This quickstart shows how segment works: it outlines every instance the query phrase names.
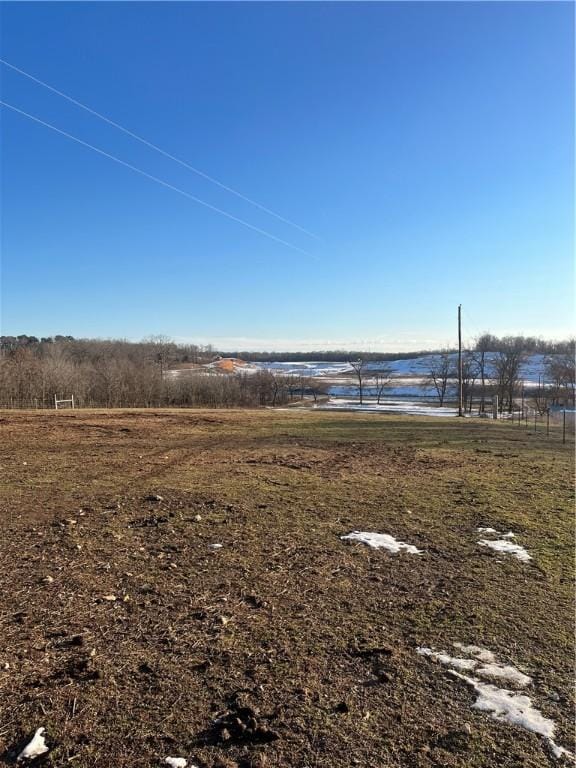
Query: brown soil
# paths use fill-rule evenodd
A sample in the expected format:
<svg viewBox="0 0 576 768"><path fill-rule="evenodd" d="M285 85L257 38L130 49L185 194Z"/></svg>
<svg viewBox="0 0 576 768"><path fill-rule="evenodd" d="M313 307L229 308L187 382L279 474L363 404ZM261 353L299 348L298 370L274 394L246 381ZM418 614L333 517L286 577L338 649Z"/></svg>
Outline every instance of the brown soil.
<svg viewBox="0 0 576 768"><path fill-rule="evenodd" d="M475 694L440 666L415 654L418 644L451 651L454 640L485 646L534 677L529 693L538 709L557 723L557 742L571 747L573 617L572 450L553 433L550 439L511 425L349 414L252 411L65 412L61 413L0 413L0 510L3 526L0 548L0 764L9 764L37 726L45 726L50 752L33 764L85 768L160 766L167 755L184 756L196 767L425 768L429 766L550 766L554 761L539 737L470 709ZM530 564L497 555L477 545L479 524L512 529L534 558ZM340 536L354 529L387 532L424 550L421 556L391 553L341 541Z"/></svg>

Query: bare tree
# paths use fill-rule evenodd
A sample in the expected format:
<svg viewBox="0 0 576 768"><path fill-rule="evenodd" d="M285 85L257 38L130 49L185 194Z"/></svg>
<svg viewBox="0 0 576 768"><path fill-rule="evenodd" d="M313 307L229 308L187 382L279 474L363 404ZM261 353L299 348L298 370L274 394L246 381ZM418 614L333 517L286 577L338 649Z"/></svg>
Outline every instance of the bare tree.
<svg viewBox="0 0 576 768"><path fill-rule="evenodd" d="M462 357L462 385L464 410L472 411L472 402L475 384L478 373L478 366L474 353L470 351L464 351Z"/></svg>
<svg viewBox="0 0 576 768"><path fill-rule="evenodd" d="M501 347L495 354L493 362L501 413L506 408L512 413L514 402L514 398L520 382L521 366L526 356L523 347L518 338L501 339Z"/></svg>
<svg viewBox="0 0 576 768"><path fill-rule="evenodd" d="M163 380L165 372L172 362L175 356L176 350L176 345L170 337L161 334L149 336L143 342L149 345L154 360L159 366L161 377Z"/></svg>
<svg viewBox="0 0 576 768"><path fill-rule="evenodd" d="M377 398L377 403L380 404L381 402L381 398L385 389L390 382L392 373L392 369L390 368L381 367L376 371L374 379Z"/></svg>
<svg viewBox="0 0 576 768"><path fill-rule="evenodd" d="M548 386L541 375L539 375L538 386L533 390L532 399L534 406L534 410L540 415L545 414L549 408L550 400L553 395L553 391L552 387Z"/></svg>
<svg viewBox="0 0 576 768"><path fill-rule="evenodd" d="M493 346L494 338L489 334L484 334L476 339L475 348L473 353L477 368L477 376L480 381L480 398L479 413L485 413L486 389L487 370L488 360L488 354Z"/></svg>
<svg viewBox="0 0 576 768"><path fill-rule="evenodd" d="M555 355L550 357L546 360L546 374L552 386L552 396L555 403L574 406L575 402L576 386L576 365L575 358L573 353Z"/></svg>
<svg viewBox="0 0 576 768"><path fill-rule="evenodd" d="M454 376L452 360L451 354L449 350L444 350L440 353L432 357L430 367L425 386L431 386L435 389L441 408L445 400L449 379Z"/></svg>
<svg viewBox="0 0 576 768"><path fill-rule="evenodd" d="M359 359L355 361L349 361L350 366L352 367L356 375L358 381L359 401L361 406L363 403L363 386L365 362L363 359Z"/></svg>

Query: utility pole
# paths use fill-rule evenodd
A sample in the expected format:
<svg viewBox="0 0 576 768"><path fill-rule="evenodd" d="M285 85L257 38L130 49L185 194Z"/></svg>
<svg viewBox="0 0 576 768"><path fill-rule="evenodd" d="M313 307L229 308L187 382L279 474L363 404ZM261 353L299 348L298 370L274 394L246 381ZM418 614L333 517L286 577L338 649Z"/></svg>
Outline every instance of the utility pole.
<svg viewBox="0 0 576 768"><path fill-rule="evenodd" d="M463 387L462 364L462 353L461 330L461 303L458 307L458 375L459 399L458 416L463 417Z"/></svg>

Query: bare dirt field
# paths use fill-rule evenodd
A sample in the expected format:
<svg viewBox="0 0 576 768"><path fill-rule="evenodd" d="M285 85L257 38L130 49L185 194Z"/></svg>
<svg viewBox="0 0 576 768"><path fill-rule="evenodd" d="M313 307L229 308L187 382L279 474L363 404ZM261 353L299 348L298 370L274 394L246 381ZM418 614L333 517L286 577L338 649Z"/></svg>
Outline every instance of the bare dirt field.
<svg viewBox="0 0 576 768"><path fill-rule="evenodd" d="M44 413L0 412L0 579L0 764L11 764L37 727L43 727L50 751L33 761L33 765L110 768L160 767L167 756L181 756L200 768L315 767L410 768L433 766L532 768L568 764L571 758L554 756L550 739L476 708L482 686L510 688L494 678L472 684L482 672L471 650L468 666L455 667L417 648L461 656L453 644L476 645L493 652L499 663L531 677L530 684L514 694L527 696L543 722L555 723L554 744L573 750L573 446L511 424L356 414L258 411L85 411ZM354 530L387 533L422 550L394 552L339 538ZM479 542L492 539L479 526L512 533L531 559L523 560Z"/></svg>

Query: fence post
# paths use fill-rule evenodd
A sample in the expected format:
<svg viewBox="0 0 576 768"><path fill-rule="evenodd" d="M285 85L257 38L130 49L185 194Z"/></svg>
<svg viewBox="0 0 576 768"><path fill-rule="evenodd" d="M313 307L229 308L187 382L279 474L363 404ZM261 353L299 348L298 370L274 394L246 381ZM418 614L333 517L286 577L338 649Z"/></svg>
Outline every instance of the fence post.
<svg viewBox="0 0 576 768"><path fill-rule="evenodd" d="M536 433L537 429L537 411L535 408L534 415L534 433Z"/></svg>
<svg viewBox="0 0 576 768"><path fill-rule="evenodd" d="M547 417L546 428L546 433L548 437L550 433L550 412L549 407L546 412Z"/></svg>
<svg viewBox="0 0 576 768"><path fill-rule="evenodd" d="M563 444L567 443L566 442L566 410L564 407L563 414Z"/></svg>

